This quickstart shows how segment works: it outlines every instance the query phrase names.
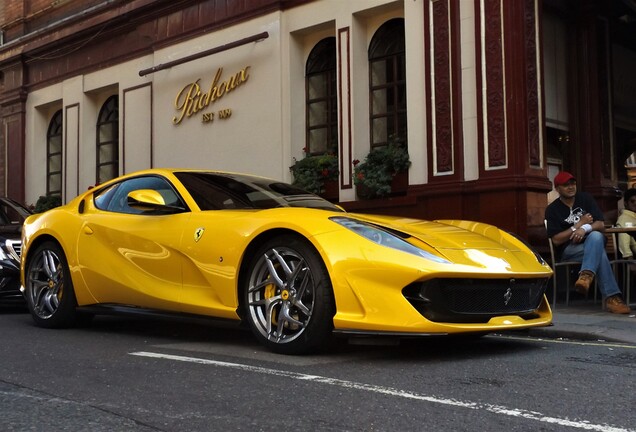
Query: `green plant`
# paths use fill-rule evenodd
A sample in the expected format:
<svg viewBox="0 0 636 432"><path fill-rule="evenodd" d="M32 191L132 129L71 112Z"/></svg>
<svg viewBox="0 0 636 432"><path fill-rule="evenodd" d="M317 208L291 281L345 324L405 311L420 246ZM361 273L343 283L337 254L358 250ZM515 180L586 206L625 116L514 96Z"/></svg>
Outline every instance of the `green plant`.
<svg viewBox="0 0 636 432"><path fill-rule="evenodd" d="M353 160L354 170L354 183L364 189L368 198L383 197L388 195L392 192L391 187L391 182L393 178L397 173L407 171L411 164L408 152L403 143L395 139L391 139L388 145L372 149L367 155L365 159L361 164L359 160Z"/></svg>
<svg viewBox="0 0 636 432"><path fill-rule="evenodd" d="M37 201L35 205L34 212L37 213L41 213L53 208L60 206L62 203L61 197L56 195L49 196L40 196Z"/></svg>
<svg viewBox="0 0 636 432"><path fill-rule="evenodd" d="M312 193L319 194L324 192L324 185L325 181L337 181L339 172L338 167L338 158L335 154L329 153L321 155L309 155L299 160L295 160L294 164L290 168L294 178L292 185Z"/></svg>

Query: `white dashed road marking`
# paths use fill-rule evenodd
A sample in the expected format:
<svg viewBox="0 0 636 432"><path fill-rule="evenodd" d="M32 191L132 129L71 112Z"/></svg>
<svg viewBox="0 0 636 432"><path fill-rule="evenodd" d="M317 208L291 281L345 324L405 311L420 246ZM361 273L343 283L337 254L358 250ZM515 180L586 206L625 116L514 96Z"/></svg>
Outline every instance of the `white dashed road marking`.
<svg viewBox="0 0 636 432"><path fill-rule="evenodd" d="M538 412L495 405L435 397L388 387L379 386L332 378L266 368L237 363L224 362L199 358L148 352L134 352L130 355L201 364L206 365L236 369L250 372L276 376L280 376L303 381L308 381L345 388L371 392L386 395L456 407L487 411L496 414L536 421L542 423L553 424L586 430L606 432L636 432L636 429L626 429L605 424L593 424L584 420L573 420L548 416Z"/></svg>

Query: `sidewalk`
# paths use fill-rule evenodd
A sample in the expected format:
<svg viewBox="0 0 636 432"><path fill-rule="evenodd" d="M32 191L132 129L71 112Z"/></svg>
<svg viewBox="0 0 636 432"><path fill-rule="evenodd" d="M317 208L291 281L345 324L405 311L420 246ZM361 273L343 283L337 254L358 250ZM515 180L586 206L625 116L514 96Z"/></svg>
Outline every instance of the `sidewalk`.
<svg viewBox="0 0 636 432"><path fill-rule="evenodd" d="M605 341L632 344L636 345L636 307L632 305L632 313L623 315L610 313L602 310L601 303L589 300L572 302L567 306L559 301L553 311L553 326L529 329L529 336L554 339L559 338L590 341Z"/></svg>

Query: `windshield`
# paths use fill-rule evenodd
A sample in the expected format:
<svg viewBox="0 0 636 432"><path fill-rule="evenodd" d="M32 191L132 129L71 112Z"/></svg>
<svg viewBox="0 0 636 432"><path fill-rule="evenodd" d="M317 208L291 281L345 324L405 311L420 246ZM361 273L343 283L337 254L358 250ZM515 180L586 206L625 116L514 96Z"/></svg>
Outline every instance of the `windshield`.
<svg viewBox="0 0 636 432"><path fill-rule="evenodd" d="M187 189L201 210L242 209L268 209L278 207L298 207L322 209L334 211L342 211L340 208L316 195L304 191L286 183L260 177L238 174L194 172L174 172L175 175Z"/></svg>
<svg viewBox="0 0 636 432"><path fill-rule="evenodd" d="M7 198L0 198L0 222L3 224L21 224L27 216L28 217L31 213L29 210L17 202L11 199Z"/></svg>

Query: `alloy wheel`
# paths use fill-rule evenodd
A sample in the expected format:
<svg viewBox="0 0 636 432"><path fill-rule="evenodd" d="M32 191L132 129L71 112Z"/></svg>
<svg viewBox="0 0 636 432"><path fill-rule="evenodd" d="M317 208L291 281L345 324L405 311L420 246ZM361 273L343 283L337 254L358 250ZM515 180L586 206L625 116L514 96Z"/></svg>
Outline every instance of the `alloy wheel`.
<svg viewBox="0 0 636 432"><path fill-rule="evenodd" d="M48 319L56 312L59 307L64 291L65 280L66 276L64 271L64 267L60 258L55 251L47 249L43 249L34 257L33 261L28 270L28 280L26 291L33 313L42 319Z"/></svg>
<svg viewBox="0 0 636 432"><path fill-rule="evenodd" d="M291 342L298 338L306 329L311 319L314 308L316 287L311 270L307 262L299 253L292 249L284 247L275 247L266 251L256 263L251 272L247 292L247 300L250 317L252 322L260 334L269 341L278 344L283 344Z"/></svg>

